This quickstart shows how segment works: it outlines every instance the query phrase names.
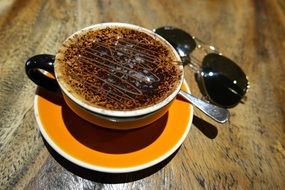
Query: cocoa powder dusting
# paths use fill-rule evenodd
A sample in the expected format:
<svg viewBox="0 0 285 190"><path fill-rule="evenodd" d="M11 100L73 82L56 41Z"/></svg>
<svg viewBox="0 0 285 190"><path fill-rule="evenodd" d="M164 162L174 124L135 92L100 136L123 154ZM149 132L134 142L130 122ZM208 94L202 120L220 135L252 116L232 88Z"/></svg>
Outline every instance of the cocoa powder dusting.
<svg viewBox="0 0 285 190"><path fill-rule="evenodd" d="M93 106L105 108L113 110L129 110L138 109L150 106L164 99L172 93L180 82L182 72L172 51L154 37L139 31L126 28L106 28L100 30L84 32L75 36L68 43L67 47L63 52L61 49L62 58L57 60L57 66L60 76L65 76L60 79L76 97Z"/></svg>

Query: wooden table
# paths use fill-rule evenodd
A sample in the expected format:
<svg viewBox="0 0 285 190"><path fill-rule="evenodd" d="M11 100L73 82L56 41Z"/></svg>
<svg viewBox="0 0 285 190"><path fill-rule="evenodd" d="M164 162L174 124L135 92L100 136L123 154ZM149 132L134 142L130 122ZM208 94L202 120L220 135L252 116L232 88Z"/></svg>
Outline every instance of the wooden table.
<svg viewBox="0 0 285 190"><path fill-rule="evenodd" d="M0 189L188 189L284 189L285 185L285 73L285 36L285 2L281 0L269 1L241 1L237 0L227 1L162 1L156 0L142 1L79 1L61 0L57 1L31 0L1 0L0 5L0 149ZM62 159L45 144L38 130L34 115L33 104L36 86L27 77L24 71L24 64L28 57L41 53L55 53L60 43L68 36L79 29L92 24L109 21L126 22L143 26L150 29L166 25L180 27L208 43L215 44L224 54L237 62L249 77L251 87L244 102L231 109L231 119L229 123L224 125L216 124L196 109L192 129L181 147L171 158L149 170L130 174L110 175L102 173L87 171ZM194 95L202 97L192 73L187 66L186 71L186 78Z"/></svg>

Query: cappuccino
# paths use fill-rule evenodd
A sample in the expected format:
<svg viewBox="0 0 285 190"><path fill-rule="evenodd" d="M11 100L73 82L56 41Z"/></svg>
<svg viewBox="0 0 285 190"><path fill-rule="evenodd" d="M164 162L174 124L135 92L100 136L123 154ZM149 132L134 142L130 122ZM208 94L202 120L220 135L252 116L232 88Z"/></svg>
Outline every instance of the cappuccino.
<svg viewBox="0 0 285 190"><path fill-rule="evenodd" d="M162 101L176 90L181 81L183 74L181 64L175 55L172 48L162 40L156 36L149 34L141 30L122 26L118 27L109 27L83 30L73 35L65 41L57 54L55 68L57 72L57 79L62 86L71 94L78 99L88 105L104 109L124 111L127 110L134 110L149 107Z"/></svg>

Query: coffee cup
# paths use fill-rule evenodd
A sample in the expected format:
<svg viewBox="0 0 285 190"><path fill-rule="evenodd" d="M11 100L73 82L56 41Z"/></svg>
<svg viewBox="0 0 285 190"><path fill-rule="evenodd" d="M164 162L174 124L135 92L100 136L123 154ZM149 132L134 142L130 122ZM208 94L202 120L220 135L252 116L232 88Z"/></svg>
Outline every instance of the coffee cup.
<svg viewBox="0 0 285 190"><path fill-rule="evenodd" d="M164 39L152 31L139 26L125 23L102 23L90 26L76 32L66 39L59 48L56 55L52 55L44 54L36 55L28 59L25 66L27 75L33 82L42 87L52 91L57 91L61 93L67 105L80 117L96 125L113 129L131 129L145 126L155 121L164 115L180 90L184 77L183 67L179 56L173 47ZM51 74L53 77L47 76Z"/></svg>

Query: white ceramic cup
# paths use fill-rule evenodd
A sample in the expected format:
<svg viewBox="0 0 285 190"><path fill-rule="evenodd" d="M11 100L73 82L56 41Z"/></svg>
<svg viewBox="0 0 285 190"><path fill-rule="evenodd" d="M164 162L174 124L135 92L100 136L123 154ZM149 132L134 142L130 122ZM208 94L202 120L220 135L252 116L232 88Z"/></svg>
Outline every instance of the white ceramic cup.
<svg viewBox="0 0 285 190"><path fill-rule="evenodd" d="M153 122L165 114L180 90L184 78L183 65L177 65L181 71L180 77L175 89L164 99L150 106L131 110L113 110L91 105L81 100L70 91L62 80L61 73L59 72L60 66L59 61L62 57L63 53L70 42L76 35L80 34L80 35L92 30L98 30L106 28L126 28L142 32L149 35L168 48L174 55L176 60L172 61L177 64L181 63L181 59L175 50L167 41L157 34L152 31L139 26L125 23L103 23L90 26L76 32L66 39L63 43L55 57L52 55L42 54L31 57L26 63L26 72L30 79L38 85L51 90L59 90L61 91L65 101L70 108L80 117L96 125L113 129L131 129L145 126ZM40 70L44 70L55 76L55 79L52 79L43 74Z"/></svg>

